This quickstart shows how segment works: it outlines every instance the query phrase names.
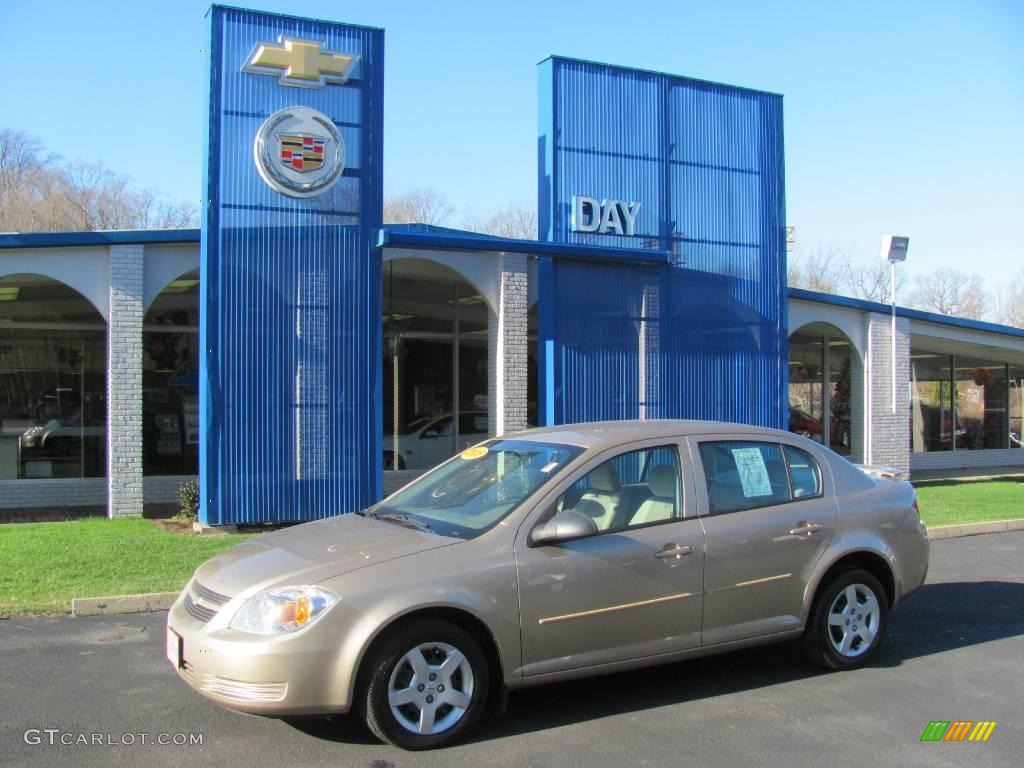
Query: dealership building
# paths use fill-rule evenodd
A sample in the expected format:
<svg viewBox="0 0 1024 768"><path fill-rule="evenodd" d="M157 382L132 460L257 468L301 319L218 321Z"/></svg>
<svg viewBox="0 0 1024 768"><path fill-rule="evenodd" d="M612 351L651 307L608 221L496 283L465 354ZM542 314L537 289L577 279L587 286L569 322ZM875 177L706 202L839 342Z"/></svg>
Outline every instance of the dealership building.
<svg viewBox="0 0 1024 768"><path fill-rule="evenodd" d="M821 441L856 462L899 467L913 475L1024 472L1024 330L881 305L786 287L782 96L658 73L556 57L538 64L538 240L512 240L422 225L381 225L383 31L215 6L210 14L211 56L202 230L0 234L0 519L30 508L104 507L111 516L141 515L144 504L172 502L181 482L200 477L200 520L213 525L304 520L360 509L420 471L487 437L536 425L625 418L703 418L787 428Z"/></svg>

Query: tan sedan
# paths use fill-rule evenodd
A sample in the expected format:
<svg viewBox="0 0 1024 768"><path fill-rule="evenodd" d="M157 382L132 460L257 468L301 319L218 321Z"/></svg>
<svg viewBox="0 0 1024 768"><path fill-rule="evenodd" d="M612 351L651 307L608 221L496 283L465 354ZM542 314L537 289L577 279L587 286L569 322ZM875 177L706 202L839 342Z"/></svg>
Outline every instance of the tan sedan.
<svg viewBox="0 0 1024 768"><path fill-rule="evenodd" d="M925 580L930 545L909 483L870 476L823 446L787 432L711 422L649 421L576 425L532 430L488 441L456 456L369 510L284 529L237 546L201 565L167 617L167 655L181 677L203 696L235 710L270 715L359 712L377 737L412 750L445 744L466 735L488 706L500 706L506 691L551 681L613 672L769 642L798 638L813 661L840 670L867 664L882 640L891 607Z"/></svg>

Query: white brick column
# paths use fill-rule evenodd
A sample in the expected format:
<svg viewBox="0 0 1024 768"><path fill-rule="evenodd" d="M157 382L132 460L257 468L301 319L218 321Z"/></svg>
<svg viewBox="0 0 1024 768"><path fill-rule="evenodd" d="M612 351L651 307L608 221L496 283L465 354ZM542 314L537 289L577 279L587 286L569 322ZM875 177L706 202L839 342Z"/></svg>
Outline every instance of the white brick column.
<svg viewBox="0 0 1024 768"><path fill-rule="evenodd" d="M910 465L910 409L909 405L910 325L906 318L896 318L896 413L892 407L892 345L891 316L878 313L869 313L866 319L867 349L865 371L865 463L899 468L909 475Z"/></svg>
<svg viewBox="0 0 1024 768"><path fill-rule="evenodd" d="M525 429L527 425L528 344L527 333L528 311L528 256L521 254L504 254L499 258L500 286L497 314L490 313L488 327L488 417L490 434L495 435Z"/></svg>
<svg viewBox="0 0 1024 768"><path fill-rule="evenodd" d="M865 363L854 349L851 342L851 376L850 429L851 435L850 454L849 459L855 463L866 463L866 439L867 411Z"/></svg>
<svg viewBox="0 0 1024 768"><path fill-rule="evenodd" d="M116 245L110 247L110 270L108 348L107 423L108 517L142 516L143 511L142 418L142 348L144 247L140 245Z"/></svg>

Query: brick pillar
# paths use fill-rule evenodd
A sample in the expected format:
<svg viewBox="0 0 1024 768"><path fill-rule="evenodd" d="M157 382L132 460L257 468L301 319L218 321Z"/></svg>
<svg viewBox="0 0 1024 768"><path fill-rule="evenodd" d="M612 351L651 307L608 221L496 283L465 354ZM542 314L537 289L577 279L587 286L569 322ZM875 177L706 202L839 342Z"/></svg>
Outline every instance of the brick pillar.
<svg viewBox="0 0 1024 768"><path fill-rule="evenodd" d="M910 459L910 413L909 398L910 330L909 319L896 318L896 414L892 409L892 349L891 316L878 313L870 313L866 318L868 345L865 369L866 407L865 463L901 468L909 477Z"/></svg>
<svg viewBox="0 0 1024 768"><path fill-rule="evenodd" d="M528 341L527 336L528 308L528 257L521 254L505 254L500 257L498 265L501 273L497 315L490 314L488 328L488 363L489 367L488 388L488 417L490 434L497 435L527 428Z"/></svg>
<svg viewBox="0 0 1024 768"><path fill-rule="evenodd" d="M866 463L866 427L868 422L866 407L866 389L865 362L851 344L851 416L850 429L851 433L850 460L856 463Z"/></svg>
<svg viewBox="0 0 1024 768"><path fill-rule="evenodd" d="M108 347L107 428L108 517L142 516L143 511L142 426L142 348L144 247L140 245L116 245L110 247L110 269Z"/></svg>

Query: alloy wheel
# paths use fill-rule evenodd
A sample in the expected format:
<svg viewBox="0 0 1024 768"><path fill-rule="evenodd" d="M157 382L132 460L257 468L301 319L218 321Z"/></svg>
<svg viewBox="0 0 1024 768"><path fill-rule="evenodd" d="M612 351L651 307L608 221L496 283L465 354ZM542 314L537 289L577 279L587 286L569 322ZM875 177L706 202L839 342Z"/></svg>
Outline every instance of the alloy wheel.
<svg viewBox="0 0 1024 768"><path fill-rule="evenodd" d="M472 701L474 689L474 677L472 667L465 654L452 645L440 642L426 642L418 645L406 652L395 665L390 676L387 692L388 705L394 718L403 728L411 733L422 735L438 734L455 726L465 715Z"/></svg>
<svg viewBox="0 0 1024 768"><path fill-rule="evenodd" d="M881 618L881 609L878 598L871 588L861 583L852 583L836 595L828 611L828 626L827 633L832 646L837 653L846 658L855 658L867 652L873 645L877 636Z"/></svg>

